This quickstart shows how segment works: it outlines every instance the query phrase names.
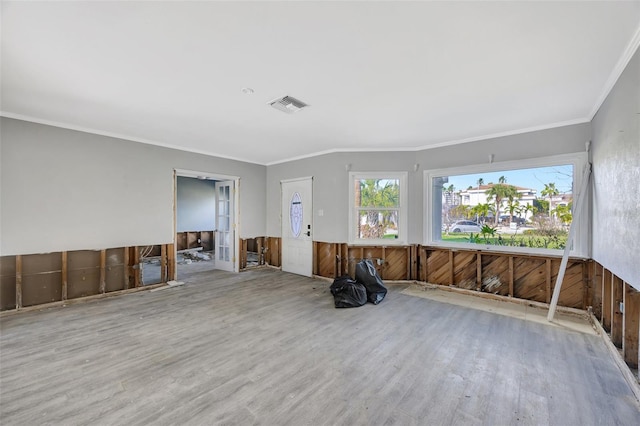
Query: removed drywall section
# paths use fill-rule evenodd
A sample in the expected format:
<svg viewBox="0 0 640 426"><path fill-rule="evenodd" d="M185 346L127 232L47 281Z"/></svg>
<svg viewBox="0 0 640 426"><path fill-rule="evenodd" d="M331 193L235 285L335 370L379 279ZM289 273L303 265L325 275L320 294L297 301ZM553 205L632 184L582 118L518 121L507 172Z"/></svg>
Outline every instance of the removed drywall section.
<svg viewBox="0 0 640 426"><path fill-rule="evenodd" d="M640 50L636 52L611 92L594 118L592 125L593 134L592 145L593 171L593 246L592 251L594 259L635 288L640 290L640 267L638 267L638 255L640 251L640 229L638 222L640 205Z"/></svg>

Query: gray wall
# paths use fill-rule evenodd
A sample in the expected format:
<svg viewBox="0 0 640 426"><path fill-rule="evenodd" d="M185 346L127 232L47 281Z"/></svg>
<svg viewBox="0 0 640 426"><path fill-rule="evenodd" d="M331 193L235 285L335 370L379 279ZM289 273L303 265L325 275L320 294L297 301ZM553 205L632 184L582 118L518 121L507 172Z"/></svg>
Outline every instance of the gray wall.
<svg viewBox="0 0 640 426"><path fill-rule="evenodd" d="M590 138L591 126L587 123L476 142L414 152L392 152L336 153L269 166L267 170L267 232L269 236L280 236L280 180L308 176L314 176L314 240L328 242L348 242L348 172L345 165L351 164L351 171L408 171L408 203L409 243L423 243L423 170L488 163L488 154L494 154L494 162L543 157L569 153L584 152L586 143ZM413 172L414 164L419 164L418 172ZM318 210L324 210L322 218L318 214Z"/></svg>
<svg viewBox="0 0 640 426"><path fill-rule="evenodd" d="M639 264L640 242L640 75L640 50L636 52L611 92L592 121L593 137L592 141L593 181L593 244L592 251L594 259L636 288L640 290L640 268Z"/></svg>
<svg viewBox="0 0 640 426"><path fill-rule="evenodd" d="M0 196L1 200L0 227L0 254L4 255L170 243L173 239L174 168L237 176L241 178L240 199L240 238L248 238L265 235L265 182L266 168L263 166L196 154L12 119L1 118L0 173Z"/></svg>
<svg viewBox="0 0 640 426"><path fill-rule="evenodd" d="M215 181L179 176L178 175L176 184L177 200L177 232L196 231L206 231L215 229Z"/></svg>

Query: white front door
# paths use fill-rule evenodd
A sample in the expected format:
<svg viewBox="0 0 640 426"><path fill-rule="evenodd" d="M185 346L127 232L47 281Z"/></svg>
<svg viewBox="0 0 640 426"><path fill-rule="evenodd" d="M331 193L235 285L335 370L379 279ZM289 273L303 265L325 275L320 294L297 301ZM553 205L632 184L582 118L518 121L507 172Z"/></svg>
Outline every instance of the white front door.
<svg viewBox="0 0 640 426"><path fill-rule="evenodd" d="M312 203L312 177L282 181L281 186L282 202L281 219L282 253L282 270L288 272L306 276L312 276L313 249L312 242L312 218L313 214Z"/></svg>
<svg viewBox="0 0 640 426"><path fill-rule="evenodd" d="M234 195L234 181L218 181L215 183L216 203L216 224L215 247L215 268L229 271L235 271L235 250Z"/></svg>

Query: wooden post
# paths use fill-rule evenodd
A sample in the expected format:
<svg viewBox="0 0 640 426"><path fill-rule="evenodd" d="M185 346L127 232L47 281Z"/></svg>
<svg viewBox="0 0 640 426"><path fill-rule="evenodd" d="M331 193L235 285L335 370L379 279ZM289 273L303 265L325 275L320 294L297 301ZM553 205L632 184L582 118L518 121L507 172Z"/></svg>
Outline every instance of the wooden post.
<svg viewBox="0 0 640 426"><path fill-rule="evenodd" d="M141 276L140 253L140 247L138 246L134 246L134 287L136 288L141 286L142 285L141 280Z"/></svg>
<svg viewBox="0 0 640 426"><path fill-rule="evenodd" d="M454 255L453 250L449 250L449 277L450 285L454 287L455 281L454 260Z"/></svg>
<svg viewBox="0 0 640 426"><path fill-rule="evenodd" d="M161 248L161 268L160 272L161 276L160 278L162 283L168 282L167 281L167 245L162 243Z"/></svg>
<svg viewBox="0 0 640 426"><path fill-rule="evenodd" d="M628 284L624 283L624 292L623 339L623 356L625 361L632 369L638 369L639 340L640 328L640 293L634 289Z"/></svg>
<svg viewBox="0 0 640 426"><path fill-rule="evenodd" d="M479 252L476 252L476 290L481 292L482 288L482 265L481 252L477 251Z"/></svg>
<svg viewBox="0 0 640 426"><path fill-rule="evenodd" d="M611 331L612 315L612 288L611 283L612 277L611 273L607 269L603 267L602 280L602 324L603 328L607 331Z"/></svg>
<svg viewBox="0 0 640 426"><path fill-rule="evenodd" d="M174 244L167 244L167 254L168 258L167 273L168 277L167 277L169 281L173 280L177 280L177 275L176 252L176 248Z"/></svg>
<svg viewBox="0 0 640 426"><path fill-rule="evenodd" d="M339 269L339 265L338 267L340 261L338 251L338 243L333 243L332 246L332 253L334 269L333 274L334 272L334 278L336 278L340 275L338 273Z"/></svg>
<svg viewBox="0 0 640 426"><path fill-rule="evenodd" d="M68 296L68 252L64 250L61 254L61 300L67 300Z"/></svg>
<svg viewBox="0 0 640 426"><path fill-rule="evenodd" d="M509 256L508 259L509 279L509 295L510 297L514 297L514 263L513 256Z"/></svg>
<svg viewBox="0 0 640 426"><path fill-rule="evenodd" d="M99 293L103 295L106 291L106 250L102 249L100 253L100 270L99 289Z"/></svg>
<svg viewBox="0 0 640 426"><path fill-rule="evenodd" d="M124 290L129 289L130 285L130 248L128 247L124 247L124 255L123 259L124 267L124 275L123 279L124 283Z"/></svg>
<svg viewBox="0 0 640 426"><path fill-rule="evenodd" d="M409 274L409 280L417 280L419 279L418 274L418 254L419 246L414 245L411 246L410 260L411 258L411 268Z"/></svg>
<svg viewBox="0 0 640 426"><path fill-rule="evenodd" d="M546 303L550 303L552 290L551 289L551 259L547 258L546 261L545 270L546 292Z"/></svg>
<svg viewBox="0 0 640 426"><path fill-rule="evenodd" d="M612 314L611 339L615 346L622 349L623 331L623 316L620 310L620 303L623 302L623 295L624 293L622 280L616 276L612 274L612 279L611 283L612 289L612 306L611 310Z"/></svg>
<svg viewBox="0 0 640 426"><path fill-rule="evenodd" d="M17 254L15 258L16 264L16 309L21 309L23 304L22 297L22 256Z"/></svg>

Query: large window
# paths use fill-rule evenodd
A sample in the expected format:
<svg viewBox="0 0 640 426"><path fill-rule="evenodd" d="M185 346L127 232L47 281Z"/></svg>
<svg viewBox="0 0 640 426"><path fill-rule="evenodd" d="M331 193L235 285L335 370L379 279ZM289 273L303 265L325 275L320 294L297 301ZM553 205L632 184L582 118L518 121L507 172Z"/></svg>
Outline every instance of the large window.
<svg viewBox="0 0 640 426"><path fill-rule="evenodd" d="M403 173L350 173L350 193L349 230L351 243L382 244L404 244L406 240L406 184L407 172Z"/></svg>
<svg viewBox="0 0 640 426"><path fill-rule="evenodd" d="M588 243L586 209L580 212L574 241L568 241L569 230L575 216L574 199L581 189L583 172L586 162L586 153L514 162L496 163L457 168L425 171L425 188L427 193L425 199L425 239L427 244L457 247L478 248L502 251L520 251L545 254L560 253L568 244L575 256L588 256Z"/></svg>

